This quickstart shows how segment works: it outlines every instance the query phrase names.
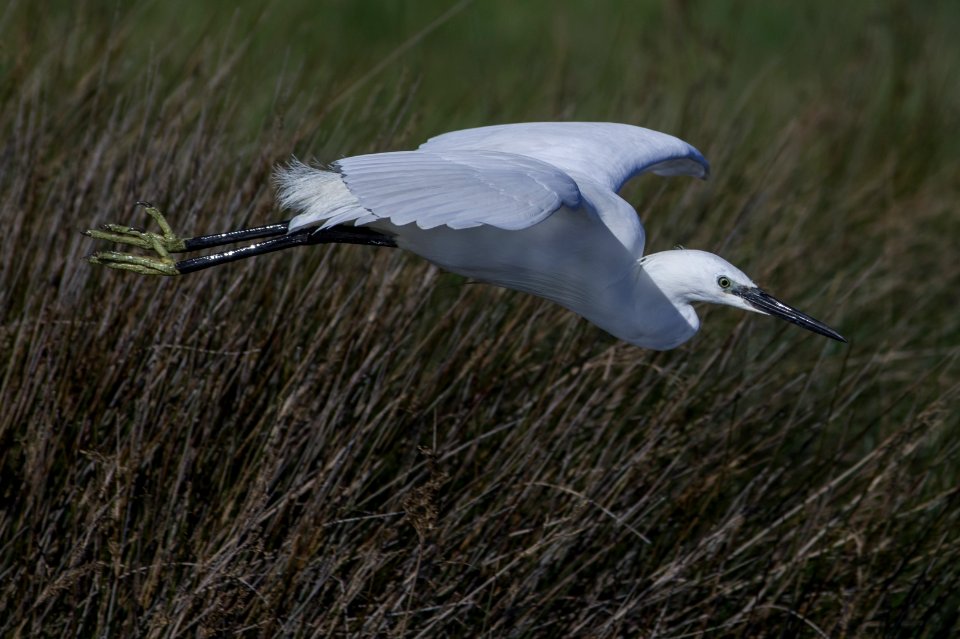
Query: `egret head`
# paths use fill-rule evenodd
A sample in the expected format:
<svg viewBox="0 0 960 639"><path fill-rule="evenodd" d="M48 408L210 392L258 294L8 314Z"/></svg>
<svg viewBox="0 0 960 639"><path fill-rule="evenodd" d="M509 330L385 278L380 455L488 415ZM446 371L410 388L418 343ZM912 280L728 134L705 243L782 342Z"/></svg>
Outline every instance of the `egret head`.
<svg viewBox="0 0 960 639"><path fill-rule="evenodd" d="M719 256L704 251L679 249L651 255L644 259L644 267L662 290L678 304L689 304L695 302L707 302L731 306L745 310L778 317L811 331L838 341L847 342L840 334L821 322L778 300L761 289L743 272Z"/></svg>

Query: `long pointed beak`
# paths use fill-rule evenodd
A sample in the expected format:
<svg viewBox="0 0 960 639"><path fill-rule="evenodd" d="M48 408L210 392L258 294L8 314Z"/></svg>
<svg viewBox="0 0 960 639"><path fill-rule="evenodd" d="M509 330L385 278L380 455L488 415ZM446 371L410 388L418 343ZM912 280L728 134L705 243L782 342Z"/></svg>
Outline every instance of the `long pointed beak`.
<svg viewBox="0 0 960 639"><path fill-rule="evenodd" d="M753 287L744 287L732 292L739 296L760 312L778 317L811 331L835 340L846 343L846 339L833 329L819 321L780 301L759 288Z"/></svg>

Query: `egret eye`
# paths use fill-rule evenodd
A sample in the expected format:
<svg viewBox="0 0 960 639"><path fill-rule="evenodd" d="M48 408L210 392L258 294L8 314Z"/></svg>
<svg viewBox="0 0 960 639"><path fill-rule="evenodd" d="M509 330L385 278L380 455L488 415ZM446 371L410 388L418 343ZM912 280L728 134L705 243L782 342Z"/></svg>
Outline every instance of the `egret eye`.
<svg viewBox="0 0 960 639"><path fill-rule="evenodd" d="M731 280L725 276L720 276L717 281L718 285L723 289L729 289L732 284Z"/></svg>

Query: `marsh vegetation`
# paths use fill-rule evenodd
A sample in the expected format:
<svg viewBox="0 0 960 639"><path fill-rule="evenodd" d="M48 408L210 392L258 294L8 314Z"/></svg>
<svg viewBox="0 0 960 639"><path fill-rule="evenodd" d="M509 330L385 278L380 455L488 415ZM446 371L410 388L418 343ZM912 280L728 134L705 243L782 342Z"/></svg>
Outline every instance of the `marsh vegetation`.
<svg viewBox="0 0 960 639"><path fill-rule="evenodd" d="M957 312L960 179L960 11L955 3L618 3L601 12L590 3L286 3L14 2L0 10L0 630L3 636L830 636L948 636L960 629L960 316ZM431 134L480 124L547 119L624 121L671 132L699 147L714 165L711 181L643 177L624 192L646 222L650 251L681 245L715 251L748 270L759 284L835 326L851 341L847 347L766 318L710 307L700 336L676 352L654 353L617 342L564 310L526 295L473 284L401 252L345 246L288 251L175 279L148 278L91 267L81 259L95 247L78 231L105 222L146 223L134 202L156 202L181 234L214 232L283 219L273 202L271 167L292 155L322 162L357 153L414 147Z"/></svg>

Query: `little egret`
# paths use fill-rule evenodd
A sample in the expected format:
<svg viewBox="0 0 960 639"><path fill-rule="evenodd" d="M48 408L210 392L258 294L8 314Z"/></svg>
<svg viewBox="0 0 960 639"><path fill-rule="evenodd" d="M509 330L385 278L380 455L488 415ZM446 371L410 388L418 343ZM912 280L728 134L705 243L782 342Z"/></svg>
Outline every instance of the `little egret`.
<svg viewBox="0 0 960 639"><path fill-rule="evenodd" d="M626 124L562 122L498 125L452 132L432 138L415 150L361 155L338 160L328 169L312 168L295 160L276 171L279 204L298 213L290 220L270 225L190 238L179 238L156 208L141 202L162 230L157 234L113 223L87 233L90 237L152 250L156 257L102 250L88 257L90 262L146 274L177 275L301 244L348 243L402 248L454 273L546 298L574 312L613 335L636 346L660 350L672 349L692 338L701 324L692 303L710 302L775 316L838 341L847 341L833 329L767 294L739 269L712 253L681 248L643 256L645 233L634 208L616 194L624 183L640 173L707 178L710 165L697 149L674 136ZM220 253L176 261L169 255L276 235L271 240Z"/></svg>

